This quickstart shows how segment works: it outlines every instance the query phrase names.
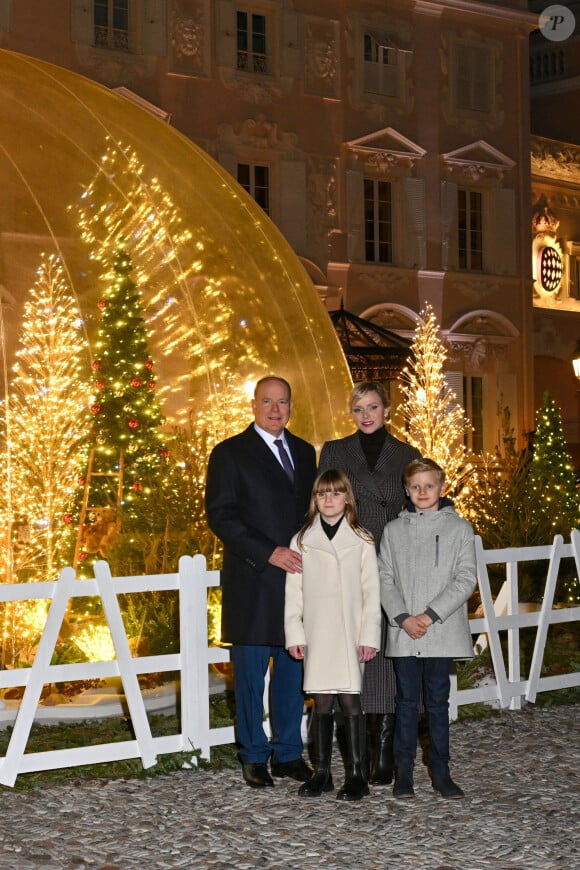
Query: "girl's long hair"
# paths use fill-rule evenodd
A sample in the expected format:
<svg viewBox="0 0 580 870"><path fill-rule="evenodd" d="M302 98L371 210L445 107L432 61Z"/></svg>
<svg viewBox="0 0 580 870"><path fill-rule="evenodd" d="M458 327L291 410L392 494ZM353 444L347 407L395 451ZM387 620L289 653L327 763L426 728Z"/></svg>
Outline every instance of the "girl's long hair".
<svg viewBox="0 0 580 870"><path fill-rule="evenodd" d="M356 534L364 540L375 543L371 533L360 524L357 514L354 494L348 477L342 472L336 469L328 469L317 476L314 483L306 522L297 536L297 545L303 550L302 543L305 534L312 526L319 511L317 506L316 495L330 491L344 492L346 496L345 517L346 521Z"/></svg>

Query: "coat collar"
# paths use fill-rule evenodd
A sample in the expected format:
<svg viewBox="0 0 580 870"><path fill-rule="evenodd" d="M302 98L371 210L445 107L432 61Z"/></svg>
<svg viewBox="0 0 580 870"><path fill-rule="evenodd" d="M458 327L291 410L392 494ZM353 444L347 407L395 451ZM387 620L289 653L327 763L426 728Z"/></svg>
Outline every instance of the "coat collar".
<svg viewBox="0 0 580 870"><path fill-rule="evenodd" d="M396 452L400 442L387 431L384 443L373 472L369 468L360 440L358 431L352 435L347 437L344 442L346 451L350 456L353 467L353 471L359 485L375 493L380 498L384 497L380 486L384 470L388 468L392 461L393 456Z"/></svg>
<svg viewBox="0 0 580 870"><path fill-rule="evenodd" d="M328 538L321 524L319 515L317 515L311 528L309 531L306 546L332 553L349 548L353 546L353 538L356 534L351 528L345 518L341 523L339 528L332 540Z"/></svg>

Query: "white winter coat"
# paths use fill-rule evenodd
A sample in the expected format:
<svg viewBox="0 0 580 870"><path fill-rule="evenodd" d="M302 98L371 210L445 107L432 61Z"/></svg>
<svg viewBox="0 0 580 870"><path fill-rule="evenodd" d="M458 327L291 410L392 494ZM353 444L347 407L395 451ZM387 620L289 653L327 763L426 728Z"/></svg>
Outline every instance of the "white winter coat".
<svg viewBox="0 0 580 870"><path fill-rule="evenodd" d="M380 546L379 565L381 585L381 602L389 621L386 655L390 657L416 656L421 657L444 657L465 659L473 657L473 642L470 634L466 604L476 586L476 566L473 528L467 521L458 516L451 505L434 511L403 512L385 527ZM422 638L414 640L396 623L395 618L405 612L416 617L430 607L439 617Z"/></svg>
<svg viewBox="0 0 580 870"><path fill-rule="evenodd" d="M374 542L363 539L353 531L344 518L332 541L327 537L317 516L312 527L307 531L302 541L302 550L297 545L295 535L290 546L301 553L303 562L302 574L287 574L285 601L285 647L305 645L304 674L304 691L308 693L333 691L349 693L361 692L363 666L358 661L358 646L380 647L380 628L381 614L378 569Z"/></svg>

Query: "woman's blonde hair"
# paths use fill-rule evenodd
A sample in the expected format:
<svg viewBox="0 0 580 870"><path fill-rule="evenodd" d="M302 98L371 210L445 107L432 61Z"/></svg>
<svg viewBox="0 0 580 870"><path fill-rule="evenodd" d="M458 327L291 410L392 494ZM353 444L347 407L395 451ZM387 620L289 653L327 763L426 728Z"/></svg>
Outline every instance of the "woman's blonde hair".
<svg viewBox="0 0 580 870"><path fill-rule="evenodd" d="M388 410L389 406L389 401L383 384L378 381L364 381L356 384L351 393L349 401L349 409L352 411L353 406L361 399L370 392L376 392L385 409Z"/></svg>
<svg viewBox="0 0 580 870"><path fill-rule="evenodd" d="M372 535L359 523L354 494L348 477L342 472L336 469L328 469L318 475L314 482L311 497L308 514L306 522L298 534L297 541L298 546L302 549L302 541L305 534L312 526L316 517L319 512L316 500L318 494L333 491L345 493L346 499L345 512L344 517L355 533L365 540L374 543Z"/></svg>

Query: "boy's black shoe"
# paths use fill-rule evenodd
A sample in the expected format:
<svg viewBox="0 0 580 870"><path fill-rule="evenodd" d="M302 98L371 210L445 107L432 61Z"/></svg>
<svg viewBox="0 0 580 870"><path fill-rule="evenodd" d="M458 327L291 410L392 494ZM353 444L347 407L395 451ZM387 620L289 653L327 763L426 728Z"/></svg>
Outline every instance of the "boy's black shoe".
<svg viewBox="0 0 580 870"><path fill-rule="evenodd" d="M412 798L415 796L413 778L413 767L401 767L397 769L395 783L393 790L393 797L399 799Z"/></svg>
<svg viewBox="0 0 580 870"><path fill-rule="evenodd" d="M432 782L433 788L436 791L445 799L459 799L465 796L463 791L452 779L449 772L446 772L437 774L433 774Z"/></svg>

